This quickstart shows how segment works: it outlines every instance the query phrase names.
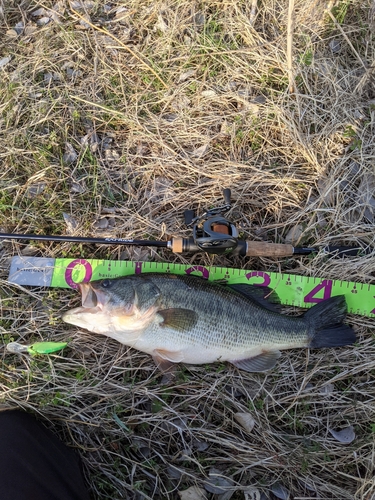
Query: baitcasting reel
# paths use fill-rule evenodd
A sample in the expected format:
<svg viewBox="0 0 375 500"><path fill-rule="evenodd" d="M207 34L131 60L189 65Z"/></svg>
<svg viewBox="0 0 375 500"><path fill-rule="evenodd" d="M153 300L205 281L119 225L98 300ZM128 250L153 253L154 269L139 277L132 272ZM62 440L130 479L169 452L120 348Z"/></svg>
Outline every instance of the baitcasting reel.
<svg viewBox="0 0 375 500"><path fill-rule="evenodd" d="M231 252L238 247L238 231L236 227L223 216L231 207L231 203L230 199L231 193L230 189L224 189L223 192L225 204L222 206L208 210L203 215L196 217L193 210L187 210L184 212L185 224L192 225L193 231L193 240L197 248L209 253L222 254Z"/></svg>

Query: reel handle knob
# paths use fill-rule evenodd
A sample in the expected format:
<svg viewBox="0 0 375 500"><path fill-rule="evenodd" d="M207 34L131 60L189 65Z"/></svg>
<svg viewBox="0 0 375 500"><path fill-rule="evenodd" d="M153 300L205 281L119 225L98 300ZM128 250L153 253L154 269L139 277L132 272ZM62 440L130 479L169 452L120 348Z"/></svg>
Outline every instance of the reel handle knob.
<svg viewBox="0 0 375 500"><path fill-rule="evenodd" d="M226 205L231 205L231 190L229 188L225 188L224 190L223 188L223 194L224 200Z"/></svg>

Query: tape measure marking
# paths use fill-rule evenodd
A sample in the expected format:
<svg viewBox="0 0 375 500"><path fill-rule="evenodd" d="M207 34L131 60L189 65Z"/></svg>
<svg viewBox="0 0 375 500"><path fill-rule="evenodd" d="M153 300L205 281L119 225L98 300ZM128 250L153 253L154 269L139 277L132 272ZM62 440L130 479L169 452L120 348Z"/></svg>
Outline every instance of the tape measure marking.
<svg viewBox="0 0 375 500"><path fill-rule="evenodd" d="M359 315L370 317L375 317L375 285L305 276L219 267L206 267L198 265L186 265L180 264L100 260L96 259L51 259L27 257L13 257L11 267L9 281L23 285L60 287L67 288L78 288L77 283L107 278L114 278L134 274L154 272L197 275L210 280L225 280L231 283L248 283L271 287L279 295L281 304L308 308L319 302L332 296L345 294L348 306L348 312Z"/></svg>

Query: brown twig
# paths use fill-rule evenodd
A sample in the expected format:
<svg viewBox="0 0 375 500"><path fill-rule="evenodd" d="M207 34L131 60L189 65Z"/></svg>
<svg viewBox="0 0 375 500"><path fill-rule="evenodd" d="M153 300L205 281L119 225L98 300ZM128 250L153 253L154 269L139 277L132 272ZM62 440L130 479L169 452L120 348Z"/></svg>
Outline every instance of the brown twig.
<svg viewBox="0 0 375 500"><path fill-rule="evenodd" d="M289 93L292 94L295 92L295 85L293 73L293 64L292 53L293 41L294 19L294 0L289 0L288 14L287 35L287 65L289 84Z"/></svg>
<svg viewBox="0 0 375 500"><path fill-rule="evenodd" d="M251 9L249 19L249 23L252 27L255 21L257 10L257 0L252 0L251 5Z"/></svg>

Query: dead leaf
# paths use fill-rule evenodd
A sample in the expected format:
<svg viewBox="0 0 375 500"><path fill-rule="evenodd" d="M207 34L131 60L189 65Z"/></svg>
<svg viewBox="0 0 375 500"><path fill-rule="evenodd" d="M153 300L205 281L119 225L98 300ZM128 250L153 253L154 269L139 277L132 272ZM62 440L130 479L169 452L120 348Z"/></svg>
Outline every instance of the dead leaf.
<svg viewBox="0 0 375 500"><path fill-rule="evenodd" d="M116 219L114 217L110 217L109 219L108 217L108 224L110 229L114 228L116 225Z"/></svg>
<svg viewBox="0 0 375 500"><path fill-rule="evenodd" d="M46 16L39 18L36 22L38 26L43 26L47 24L51 21L51 18Z"/></svg>
<svg viewBox="0 0 375 500"><path fill-rule="evenodd" d="M92 152L96 152L99 146L99 138L95 131L94 130L90 130L87 134L80 139L81 145L85 147L89 146Z"/></svg>
<svg viewBox="0 0 375 500"><path fill-rule="evenodd" d="M73 216L66 213L63 213L63 217L67 227L66 232L71 235L74 234L75 229L79 226L77 225L79 225L77 221Z"/></svg>
<svg viewBox="0 0 375 500"><path fill-rule="evenodd" d="M358 201L360 204L361 208L356 210L358 213L362 213L369 223L373 223L375 218L374 216L375 210L375 199L373 195L375 191L375 176L371 173L365 173L362 178L360 184L358 188Z"/></svg>
<svg viewBox="0 0 375 500"><path fill-rule="evenodd" d="M77 160L78 156L78 155L71 143L69 143L67 142L65 146L65 152L63 156L63 162L68 165L73 163Z"/></svg>
<svg viewBox="0 0 375 500"><path fill-rule="evenodd" d="M178 115L174 113L166 113L161 116L162 119L170 123L174 122L177 118L178 120Z"/></svg>
<svg viewBox="0 0 375 500"><path fill-rule="evenodd" d="M164 421L161 424L161 428L163 428L171 432L181 432L187 429L187 425L188 419L184 417L178 417L173 419ZM185 454L185 459L191 452L191 450L186 449L181 452Z"/></svg>
<svg viewBox="0 0 375 500"><path fill-rule="evenodd" d="M22 249L20 253L24 256L37 256L40 251L38 248L32 245L28 245Z"/></svg>
<svg viewBox="0 0 375 500"><path fill-rule="evenodd" d="M10 38L14 39L18 37L19 35L15 29L9 29L6 31L6 35L9 39Z"/></svg>
<svg viewBox="0 0 375 500"><path fill-rule="evenodd" d="M1 59L0 60L0 68L3 67L8 64L11 60L11 56L6 56L8 57L5 57Z"/></svg>
<svg viewBox="0 0 375 500"><path fill-rule="evenodd" d="M44 191L46 187L46 183L44 182L40 182L31 185L28 187L27 192L26 194L28 198L34 198L39 195Z"/></svg>
<svg viewBox="0 0 375 500"><path fill-rule="evenodd" d="M246 490L243 491L244 495L244 500L262 500L267 497L259 490L257 488L249 486Z"/></svg>
<svg viewBox="0 0 375 500"><path fill-rule="evenodd" d="M83 182L80 183L73 180L71 181L70 192L72 193L81 194L85 192L86 191L86 187Z"/></svg>
<svg viewBox="0 0 375 500"><path fill-rule="evenodd" d="M146 247L138 247L133 246L125 248L125 250L120 253L120 260L130 260L138 262L147 262L151 260L153 256L152 255L151 249L150 249Z"/></svg>
<svg viewBox="0 0 375 500"><path fill-rule="evenodd" d="M88 12L94 8L95 6L94 2L90 0L83 1L73 0L72 0L68 3L70 3L70 7L74 10L79 11L84 11Z"/></svg>
<svg viewBox="0 0 375 500"><path fill-rule="evenodd" d="M162 33L166 33L168 30L169 29L167 21L164 19L162 13L159 13L158 18L154 26L154 31L160 30Z"/></svg>
<svg viewBox="0 0 375 500"><path fill-rule="evenodd" d="M335 200L334 185L331 181L327 176L323 176L318 179L318 180L317 184L318 190L323 201L326 205L330 206L335 204Z"/></svg>
<svg viewBox="0 0 375 500"><path fill-rule="evenodd" d="M38 29L36 25L34 24L29 24L25 27L24 34L27 38L28 37L33 35Z"/></svg>
<svg viewBox="0 0 375 500"><path fill-rule="evenodd" d="M171 102L171 106L172 110L178 111L182 111L188 109L191 105L191 101L186 95L180 94L175 97Z"/></svg>
<svg viewBox="0 0 375 500"><path fill-rule="evenodd" d="M29 98L34 99L40 99L38 98L42 97L43 93L39 92L29 92L28 94Z"/></svg>
<svg viewBox="0 0 375 500"><path fill-rule="evenodd" d="M190 69L185 72L180 74L179 78L178 79L178 83L184 82L185 81L191 77L195 75L196 71L195 69Z"/></svg>
<svg viewBox="0 0 375 500"><path fill-rule="evenodd" d="M32 16L37 17L41 16L45 16L47 13L46 9L42 8L40 8L36 10L31 13Z"/></svg>
<svg viewBox="0 0 375 500"><path fill-rule="evenodd" d="M151 190L146 192L146 195L148 199L153 201L154 203L162 201L165 202L173 198L174 194L173 186L173 182L167 178L162 176L154 178L153 185Z"/></svg>
<svg viewBox="0 0 375 500"><path fill-rule="evenodd" d="M290 496L290 493L288 489L281 484L279 483L275 483L271 488L272 493L279 499L282 500L289 500Z"/></svg>
<svg viewBox="0 0 375 500"><path fill-rule="evenodd" d="M255 423L255 421L251 414L246 412L240 413L242 412L238 412L234 414L234 417L247 432L249 433L253 430Z"/></svg>
<svg viewBox="0 0 375 500"><path fill-rule="evenodd" d="M202 158L207 152L209 148L209 144L205 144L200 147L194 150L190 153L191 156L197 158Z"/></svg>
<svg viewBox="0 0 375 500"><path fill-rule="evenodd" d="M85 19L81 19L79 22L79 24L77 27L80 29L88 29L90 28L91 18L88 13L85 13L81 16ZM86 21L88 22L85 22Z"/></svg>
<svg viewBox="0 0 375 500"><path fill-rule="evenodd" d="M335 388L334 384L328 383L321 388L319 392L326 395L333 393Z"/></svg>
<svg viewBox="0 0 375 500"><path fill-rule="evenodd" d="M123 7L120 7L116 8L116 14L114 20L115 21L120 22L129 17L134 11L129 10L127 7L121 6Z"/></svg>
<svg viewBox="0 0 375 500"><path fill-rule="evenodd" d="M120 155L118 154L116 150L112 149L109 149L105 150L105 157L107 161L117 161L120 159Z"/></svg>
<svg viewBox="0 0 375 500"><path fill-rule="evenodd" d="M116 212L116 208L114 207L102 207L101 212L103 214L115 214Z"/></svg>
<svg viewBox="0 0 375 500"><path fill-rule="evenodd" d="M67 76L72 79L75 78L77 78L83 76L83 72L80 70L76 70L72 68L68 67L66 70Z"/></svg>
<svg viewBox="0 0 375 500"><path fill-rule="evenodd" d="M332 39L329 44L329 46L332 52L333 53L335 54L340 52L341 50L341 46L340 41L336 39Z"/></svg>
<svg viewBox="0 0 375 500"><path fill-rule="evenodd" d="M182 475L182 471L176 467L169 465L166 470L166 471L168 478L175 479L180 479Z"/></svg>
<svg viewBox="0 0 375 500"><path fill-rule="evenodd" d="M194 448L198 451L203 452L201 451L205 451L208 449L209 445L207 442L195 440L196 441L193 441Z"/></svg>
<svg viewBox="0 0 375 500"><path fill-rule="evenodd" d="M205 490L196 486L193 486L183 491L179 491L178 493L180 497L181 500L207 500L207 496L206 495Z"/></svg>
<svg viewBox="0 0 375 500"><path fill-rule="evenodd" d="M216 92L213 90L205 90L207 91L202 91L201 94L203 97L214 97L216 96Z"/></svg>
<svg viewBox="0 0 375 500"><path fill-rule="evenodd" d="M215 494L222 494L227 493L229 488L233 489L233 483L227 478L223 476L222 472L214 468L209 471L209 479L205 483L205 489L209 492Z"/></svg>
<svg viewBox="0 0 375 500"><path fill-rule="evenodd" d="M14 29L18 35L22 34L23 30L24 30L25 26L23 22L24 21L21 21L17 23L14 27Z"/></svg>
<svg viewBox="0 0 375 500"><path fill-rule="evenodd" d="M231 490L233 491L228 491L222 494L218 495L217 496L217 500L230 500L231 498L235 492L235 490Z"/></svg>
<svg viewBox="0 0 375 500"><path fill-rule="evenodd" d="M205 22L205 14L202 12L197 12L194 17L194 22L197 27L200 27L204 26Z"/></svg>
<svg viewBox="0 0 375 500"><path fill-rule="evenodd" d="M50 83L54 81L60 81L60 77L59 74L55 73L45 73L43 77L45 83Z"/></svg>
<svg viewBox="0 0 375 500"><path fill-rule="evenodd" d="M103 230L108 228L109 224L109 222L107 218L102 218L96 221L95 221L93 225L95 229Z"/></svg>
<svg viewBox="0 0 375 500"><path fill-rule="evenodd" d="M333 437L338 441L343 444L349 444L353 442L356 437L353 426L349 426L339 431L337 431L333 429L328 428L328 430Z"/></svg>
<svg viewBox="0 0 375 500"><path fill-rule="evenodd" d="M294 244L296 244L302 235L303 233L303 229L302 225L298 224L297 224L290 229L285 237L285 243Z"/></svg>

